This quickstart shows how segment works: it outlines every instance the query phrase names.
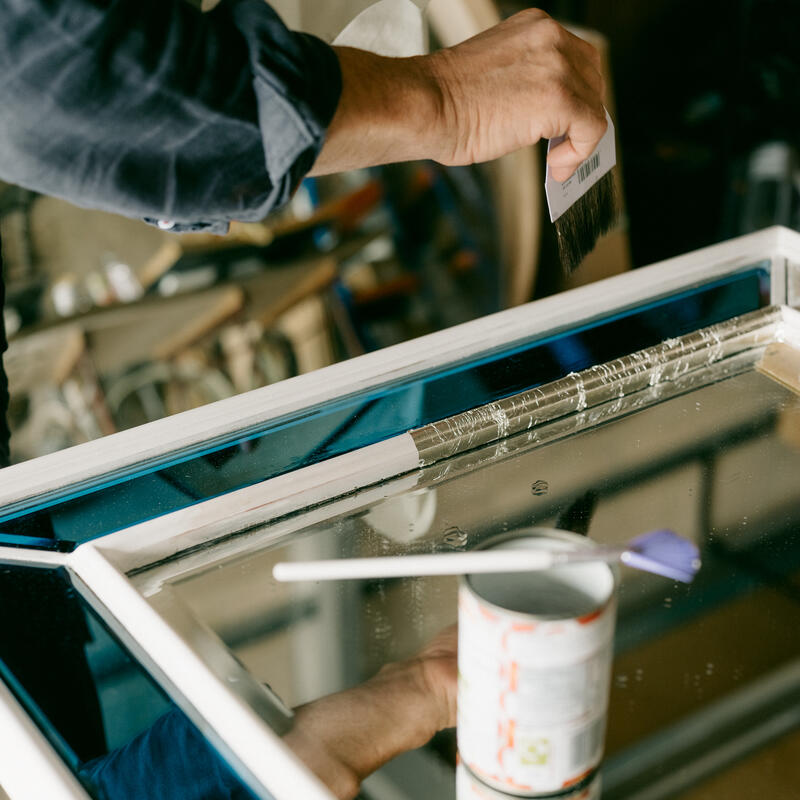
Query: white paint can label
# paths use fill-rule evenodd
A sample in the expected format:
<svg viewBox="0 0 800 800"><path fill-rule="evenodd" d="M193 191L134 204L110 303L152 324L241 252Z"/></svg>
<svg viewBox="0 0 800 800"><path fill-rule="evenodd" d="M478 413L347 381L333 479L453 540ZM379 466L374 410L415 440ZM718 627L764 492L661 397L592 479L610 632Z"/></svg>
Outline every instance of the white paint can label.
<svg viewBox="0 0 800 800"><path fill-rule="evenodd" d="M464 576L459 590L459 631L458 744L461 760L486 784L519 797L560 793L586 779L599 765L603 751L616 611L615 573L607 564L597 561L520 574ZM568 549L593 546L585 538L560 531L529 529L488 541L486 547Z"/></svg>

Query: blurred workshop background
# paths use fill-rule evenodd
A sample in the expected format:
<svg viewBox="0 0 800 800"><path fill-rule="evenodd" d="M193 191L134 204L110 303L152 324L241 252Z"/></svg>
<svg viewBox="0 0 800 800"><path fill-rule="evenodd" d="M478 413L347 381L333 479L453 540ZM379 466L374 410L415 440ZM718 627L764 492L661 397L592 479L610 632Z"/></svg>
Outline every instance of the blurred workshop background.
<svg viewBox="0 0 800 800"><path fill-rule="evenodd" d="M258 387L454 324L774 224L800 229L800 72L795 35L800 28L800 5L786 0L713 0L700 4L679 0L555 0L539 6L595 44L603 54L619 145L618 187L625 207L620 221L574 274L565 277L558 265L542 187L544 148L537 146L481 167L445 168L433 163L410 163L304 181L289 206L258 224L234 224L228 237L170 233L140 222L84 209L0 183L0 221L7 294L4 314L11 345L5 357L11 392L12 459L20 461ZM432 47L453 44L530 4L508 0L432 0L428 9Z"/></svg>

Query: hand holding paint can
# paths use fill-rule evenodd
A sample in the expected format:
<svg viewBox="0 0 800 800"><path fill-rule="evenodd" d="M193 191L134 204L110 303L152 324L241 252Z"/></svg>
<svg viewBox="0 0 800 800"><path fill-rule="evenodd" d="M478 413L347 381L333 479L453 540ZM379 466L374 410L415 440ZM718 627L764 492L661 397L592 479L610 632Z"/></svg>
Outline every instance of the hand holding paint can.
<svg viewBox="0 0 800 800"><path fill-rule="evenodd" d="M463 576L459 591L459 627L458 748L464 765L485 784L512 795L530 797L553 795L590 781L602 759L608 701L616 608L616 572L604 562L586 562L538 572ZM590 541L573 533L532 527L496 537L483 544L485 548L562 550L593 547Z"/></svg>

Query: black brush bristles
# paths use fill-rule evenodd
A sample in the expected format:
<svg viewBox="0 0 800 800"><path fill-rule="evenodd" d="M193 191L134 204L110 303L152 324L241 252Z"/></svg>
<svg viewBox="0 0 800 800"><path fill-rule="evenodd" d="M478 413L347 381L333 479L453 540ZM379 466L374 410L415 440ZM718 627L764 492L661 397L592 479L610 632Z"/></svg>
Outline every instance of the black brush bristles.
<svg viewBox="0 0 800 800"><path fill-rule="evenodd" d="M609 171L570 206L554 223L557 238L560 261L565 272L570 273L576 269L586 255L593 250L599 237L611 229L616 222L619 212L613 170Z"/></svg>

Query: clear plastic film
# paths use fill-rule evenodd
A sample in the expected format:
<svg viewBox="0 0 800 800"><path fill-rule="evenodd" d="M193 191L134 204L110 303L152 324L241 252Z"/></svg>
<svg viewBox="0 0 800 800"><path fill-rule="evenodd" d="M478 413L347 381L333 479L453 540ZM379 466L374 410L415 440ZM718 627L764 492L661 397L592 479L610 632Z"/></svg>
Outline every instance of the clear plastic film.
<svg viewBox="0 0 800 800"><path fill-rule="evenodd" d="M534 433L538 426L572 415L613 403L620 409L630 409L640 392L684 382L703 368L733 357L742 352L764 347L772 341L783 318L780 309L771 307L733 319L661 344L585 370L579 373L572 373L559 380L468 411L426 426L411 432L420 455L420 465L429 465L488 443L525 432Z"/></svg>

